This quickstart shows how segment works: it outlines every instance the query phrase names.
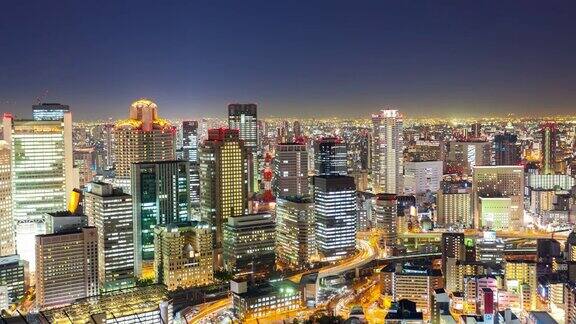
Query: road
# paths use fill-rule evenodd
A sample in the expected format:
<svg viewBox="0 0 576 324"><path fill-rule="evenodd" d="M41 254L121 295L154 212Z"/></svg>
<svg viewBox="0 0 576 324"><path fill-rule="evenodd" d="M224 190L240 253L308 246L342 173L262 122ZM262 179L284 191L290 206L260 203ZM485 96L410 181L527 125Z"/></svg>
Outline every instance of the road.
<svg viewBox="0 0 576 324"><path fill-rule="evenodd" d="M357 242L357 247L359 252L349 259L344 260L337 264L329 265L320 269L319 270L319 279L325 277L339 274L366 264L376 258L376 253L374 247L367 241L358 239ZM226 309L232 307L231 298L225 298L212 303L208 303L200 306L200 311L191 318L187 319L189 323L197 323ZM295 282L299 282L303 274L309 273L308 271L300 274L292 276L289 279Z"/></svg>

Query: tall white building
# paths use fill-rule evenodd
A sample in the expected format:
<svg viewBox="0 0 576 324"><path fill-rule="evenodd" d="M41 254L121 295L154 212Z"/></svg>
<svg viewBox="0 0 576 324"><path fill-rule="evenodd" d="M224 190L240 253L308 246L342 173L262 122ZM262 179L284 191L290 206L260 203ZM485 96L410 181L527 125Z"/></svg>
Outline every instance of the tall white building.
<svg viewBox="0 0 576 324"><path fill-rule="evenodd" d="M318 251L321 257L327 260L334 260L346 257L355 250L356 236L356 216L357 210L354 178L347 176L341 176L334 175L330 176L314 176L314 192L316 227L316 242Z"/></svg>
<svg viewBox="0 0 576 324"><path fill-rule="evenodd" d="M372 159L371 163L372 171L372 180L373 190L377 193L396 193L398 194L402 192L403 153L403 140L402 136L403 128L403 118L401 113L397 110L382 110L380 113L372 115L373 128Z"/></svg>
<svg viewBox="0 0 576 324"><path fill-rule="evenodd" d="M134 285L134 254L133 231L132 202L132 197L118 189L114 189L111 184L96 182L91 182L88 187L84 200L84 210L90 226L95 226L98 233L98 263L99 285L104 291L123 289Z"/></svg>
<svg viewBox="0 0 576 324"><path fill-rule="evenodd" d="M228 127L231 129L238 129L240 139L244 141L244 144L247 150L248 174L248 187L250 192L259 192L258 173L259 175L258 158L259 153L258 136L257 109L257 105L252 103L244 104L235 103L235 104L228 104Z"/></svg>
<svg viewBox="0 0 576 324"><path fill-rule="evenodd" d="M404 194L421 194L428 191L435 192L439 190L443 172L443 161L417 161L412 162L405 162L404 169Z"/></svg>
<svg viewBox="0 0 576 324"><path fill-rule="evenodd" d="M63 112L63 120L16 120L10 115L4 115L3 121L4 129L4 139L8 144L11 151L12 187L12 204L15 226L17 251L23 259L29 262L31 273L35 268L35 252L33 244L35 235L45 234L44 214L51 212L66 210L68 195L78 185L79 177L78 170L73 167L72 132L72 117L70 112Z"/></svg>

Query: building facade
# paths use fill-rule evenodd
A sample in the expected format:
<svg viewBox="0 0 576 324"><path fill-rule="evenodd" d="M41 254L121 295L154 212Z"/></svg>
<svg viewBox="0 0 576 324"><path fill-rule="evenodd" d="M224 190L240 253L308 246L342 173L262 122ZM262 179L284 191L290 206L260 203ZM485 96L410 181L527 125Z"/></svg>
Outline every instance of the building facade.
<svg viewBox="0 0 576 324"><path fill-rule="evenodd" d="M276 219L277 239L276 244L277 256L280 261L294 267L302 267L310 264L316 254L315 233L315 227L314 204L311 198L301 197L288 197L286 198L278 198L276 201Z"/></svg>
<svg viewBox="0 0 576 324"><path fill-rule="evenodd" d="M308 153L306 149L306 145L297 143L281 143L276 146L275 155L273 163L273 171L274 175L273 188L276 197L304 196L309 194L308 165Z"/></svg>
<svg viewBox="0 0 576 324"><path fill-rule="evenodd" d="M401 114L398 110L382 110L380 113L372 115L373 132L372 137L371 167L372 177L372 184L374 192L379 193L394 193L398 194L402 192L403 152L403 118Z"/></svg>

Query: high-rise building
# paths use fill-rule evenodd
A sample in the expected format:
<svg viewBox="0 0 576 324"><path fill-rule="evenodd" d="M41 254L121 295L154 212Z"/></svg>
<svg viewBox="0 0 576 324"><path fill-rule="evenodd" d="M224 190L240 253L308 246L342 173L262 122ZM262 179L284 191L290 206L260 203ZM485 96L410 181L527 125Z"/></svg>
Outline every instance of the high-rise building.
<svg viewBox="0 0 576 324"><path fill-rule="evenodd" d="M475 248L476 250L476 260L487 263L497 264L501 264L504 259L504 251L505 245L504 241L500 238L496 238L496 233L492 231L485 231L482 238L476 240Z"/></svg>
<svg viewBox="0 0 576 324"><path fill-rule="evenodd" d="M36 236L36 262L37 266L36 277L36 304L40 310L68 305L77 299L98 295L99 291L98 280L98 236L96 227L85 227L80 231L50 234Z"/></svg>
<svg viewBox="0 0 576 324"><path fill-rule="evenodd" d="M141 99L131 103L129 118L117 121L114 127L114 139L115 175L116 183L124 189L126 193L131 193L130 188L130 180L131 164L139 162L162 161L174 160L176 157L176 129L166 120L158 117L157 106L155 103L147 99Z"/></svg>
<svg viewBox="0 0 576 324"><path fill-rule="evenodd" d="M198 121L194 120L186 120L182 122L182 132L183 140L182 147L184 155L183 156L184 159L195 163L198 159L198 147L199 141L198 126Z"/></svg>
<svg viewBox="0 0 576 324"><path fill-rule="evenodd" d="M276 217L277 239L276 243L277 257L283 263L296 267L302 267L310 264L316 252L315 237L315 227L314 204L311 198L304 197L287 197L276 199Z"/></svg>
<svg viewBox="0 0 576 324"><path fill-rule="evenodd" d="M10 148L12 177L11 185L13 219L15 223L16 243L18 254L25 260L29 262L31 273L35 268L34 246L29 243L34 241L34 236L45 233L44 215L48 212L65 210L69 193L78 186L78 177L77 170L73 166L72 139L72 118L70 112L65 112L62 120L41 120L37 121L27 120L14 120L10 114L4 114L4 139Z"/></svg>
<svg viewBox="0 0 576 324"><path fill-rule="evenodd" d="M524 178L524 171L522 166L475 166L473 174L473 182L475 226L478 227L485 225L481 223L481 204L480 198L510 198L510 218L509 222L510 226L518 226L522 225L523 214Z"/></svg>
<svg viewBox="0 0 576 324"><path fill-rule="evenodd" d="M334 137L326 137L317 141L314 148L315 170L315 175L348 175L347 158L347 148L346 144L342 139Z"/></svg>
<svg viewBox="0 0 576 324"><path fill-rule="evenodd" d="M224 228L223 253L224 264L227 270L237 273L262 272L267 272L272 271L275 267L276 224L270 213L259 213L237 216L233 216L228 218Z"/></svg>
<svg viewBox="0 0 576 324"><path fill-rule="evenodd" d="M192 120L188 121L183 121L182 124L183 146L182 145L183 153L183 158L188 161L190 161L190 202L192 207L198 207L200 203L200 182L199 178L198 161L199 129L198 121Z"/></svg>
<svg viewBox="0 0 576 324"><path fill-rule="evenodd" d="M273 165L274 178L273 187L276 197L301 196L309 195L308 164L308 153L304 144L292 143L282 143L277 145Z"/></svg>
<svg viewBox="0 0 576 324"><path fill-rule="evenodd" d="M155 275L157 281L167 286L168 290L174 290L180 288L185 288L208 285L213 282L213 264L212 231L209 225L204 222L188 222L174 223L166 225L160 225L155 228L155 259L154 261Z"/></svg>
<svg viewBox="0 0 576 324"><path fill-rule="evenodd" d="M6 287L7 303L15 303L23 298L28 286L27 277L27 267L24 261L18 256L20 255L12 255L0 256L0 286ZM3 309L0 306L0 311Z"/></svg>
<svg viewBox="0 0 576 324"><path fill-rule="evenodd" d="M555 162L556 155L557 127L555 123L551 122L543 123L541 130L542 140L542 163L541 168L543 174L555 174Z"/></svg>
<svg viewBox="0 0 576 324"><path fill-rule="evenodd" d="M493 147L494 153L495 165L518 165L521 160L521 156L520 147L517 143L517 135L506 132L502 134L498 134L494 136L494 142Z"/></svg>
<svg viewBox="0 0 576 324"><path fill-rule="evenodd" d="M374 206L374 210L376 222L376 226L381 232L379 243L381 247L386 248L394 247L396 243L398 231L397 225L398 213L397 194L390 194L382 193L377 195Z"/></svg>
<svg viewBox="0 0 576 324"><path fill-rule="evenodd" d="M239 138L244 141L244 144L247 150L247 154L246 157L248 165L247 169L248 173L248 188L250 192L258 192L259 190L258 175L259 177L258 157L259 153L258 138L257 105L252 103L248 104L242 104L236 103L228 105L228 127L231 129L237 129L239 132Z"/></svg>
<svg viewBox="0 0 576 324"><path fill-rule="evenodd" d="M494 230L505 230L510 228L510 223L512 208L512 200L508 197L479 197L479 214L480 224L484 227Z"/></svg>
<svg viewBox="0 0 576 324"><path fill-rule="evenodd" d="M64 114L70 111L69 105L64 105L57 103L41 103L43 104L33 105L32 110L33 120L38 121L60 121L64 119Z"/></svg>
<svg viewBox="0 0 576 324"><path fill-rule="evenodd" d="M468 227L473 225L472 196L470 189L460 189L458 190L439 190L437 197L437 221L439 225L447 227L455 225L459 225L463 227Z"/></svg>
<svg viewBox="0 0 576 324"><path fill-rule="evenodd" d="M446 161L446 165L447 173L456 173L462 175L471 175L474 166L487 166L491 164L491 143L486 141L450 141L448 145Z"/></svg>
<svg viewBox="0 0 576 324"><path fill-rule="evenodd" d="M425 161L419 162L404 162L404 194L422 194L428 191L435 192L440 188L440 183L442 179L443 171L443 161Z"/></svg>
<svg viewBox="0 0 576 324"><path fill-rule="evenodd" d="M154 258L154 227L160 225L188 221L190 214L189 173L189 161L175 161L141 162L132 164L132 180L131 184L132 192L135 254L135 276L148 278L153 275L152 266Z"/></svg>
<svg viewBox="0 0 576 324"><path fill-rule="evenodd" d="M0 143L0 257L14 254L16 253L16 249L14 237L14 224L12 214L11 179L11 158L10 149L7 143L3 139Z"/></svg>
<svg viewBox="0 0 576 324"><path fill-rule="evenodd" d="M464 233L454 233L446 232L442 234L441 242L442 256L442 272L446 277L447 271L448 258L453 259L456 261L465 261L466 258L464 240Z"/></svg>
<svg viewBox="0 0 576 324"><path fill-rule="evenodd" d="M74 166L78 169L79 175L79 188L84 188L86 184L92 181L95 175L94 168L94 148L90 147L84 148L74 148L73 154Z"/></svg>
<svg viewBox="0 0 576 324"><path fill-rule="evenodd" d="M121 189L115 189L110 183L94 182L89 184L84 199L84 210L90 226L95 226L98 232L98 264L99 286L104 291L128 288L134 284L134 248L132 204L132 196L123 193Z"/></svg>
<svg viewBox="0 0 576 324"><path fill-rule="evenodd" d="M341 176L334 175L330 176L315 176L313 180L314 190L316 228L316 241L317 249L321 257L329 260L340 259L351 253L355 250L356 236L356 215L357 211L354 178L347 176Z"/></svg>
<svg viewBox="0 0 576 324"><path fill-rule="evenodd" d="M222 129L209 129L208 138L200 147L199 154L199 169L201 190L200 203L202 219L209 223L214 231L215 263L220 266L223 264L221 259L223 234L223 227L227 222L229 217L244 215L248 209L248 196L246 162L246 152L243 141L239 137L239 130Z"/></svg>
<svg viewBox="0 0 576 324"><path fill-rule="evenodd" d="M372 121L373 125L371 162L373 190L377 193L393 193L400 194L402 191L403 153L403 118L398 110L382 110L380 113L372 115Z"/></svg>

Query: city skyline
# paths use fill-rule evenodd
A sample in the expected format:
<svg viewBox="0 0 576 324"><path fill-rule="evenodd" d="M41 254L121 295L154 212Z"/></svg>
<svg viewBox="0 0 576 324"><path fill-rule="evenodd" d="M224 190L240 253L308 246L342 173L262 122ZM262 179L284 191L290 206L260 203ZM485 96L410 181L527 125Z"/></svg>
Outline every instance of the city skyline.
<svg viewBox="0 0 576 324"><path fill-rule="evenodd" d="M523 115L565 115L573 111L575 101L573 59L576 43L570 35L576 24L570 17L576 6L569 4L560 8L545 7L535 2L524 2L520 5L485 2L481 4L419 4L370 2L360 6L344 2L317 3L304 6L296 3L273 4L258 2L250 6L235 4L180 4L159 8L159 3L146 2L94 3L9 4L0 26L12 31L0 37L6 47L2 52L0 83L0 109L24 118L36 101L67 103L75 114L75 120L117 118L124 116L131 100L148 96L158 103L167 118L222 117L222 107L235 102L253 102L259 105L262 117L325 117L330 116L361 117L387 106L398 107L408 116L444 116L451 117L516 114Z"/></svg>

